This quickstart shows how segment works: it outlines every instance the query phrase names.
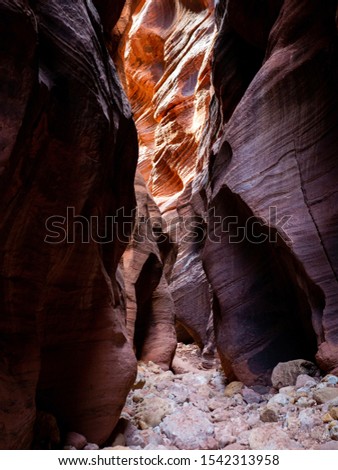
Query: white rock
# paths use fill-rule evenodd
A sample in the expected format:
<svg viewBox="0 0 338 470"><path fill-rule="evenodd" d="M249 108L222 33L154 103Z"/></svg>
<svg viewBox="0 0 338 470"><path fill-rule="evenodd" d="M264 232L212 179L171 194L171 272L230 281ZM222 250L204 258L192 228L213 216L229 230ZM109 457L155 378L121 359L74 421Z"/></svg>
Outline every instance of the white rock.
<svg viewBox="0 0 338 470"><path fill-rule="evenodd" d="M219 448L223 448L232 443L236 442L236 438L230 433L228 429L220 428L215 428L215 438L219 445Z"/></svg>
<svg viewBox="0 0 338 470"><path fill-rule="evenodd" d="M172 443L180 449L184 450L205 449L209 448L208 440L210 437L214 437L214 428L212 424L208 419L206 414L191 405L185 405L182 409L169 416L164 419L160 426L161 431L170 439Z"/></svg>
<svg viewBox="0 0 338 470"><path fill-rule="evenodd" d="M281 394L286 395L291 397L295 395L296 391L294 386L287 386L279 389L279 394Z"/></svg>
<svg viewBox="0 0 338 470"><path fill-rule="evenodd" d="M338 384L338 377L334 376L335 375L327 374L322 380L322 382L327 383L333 385L334 385Z"/></svg>
<svg viewBox="0 0 338 470"><path fill-rule="evenodd" d="M277 404L283 406L288 405L290 402L290 398L289 396L282 393L279 393L275 395L269 400L268 404L271 405Z"/></svg>
<svg viewBox="0 0 338 470"><path fill-rule="evenodd" d="M260 413L257 411L252 411L248 416L246 421L249 426L252 427L256 426L260 421Z"/></svg>
<svg viewBox="0 0 338 470"><path fill-rule="evenodd" d="M315 414L315 410L311 408L301 410L298 417L301 429L305 431L309 431L314 427L321 424L322 423L320 418Z"/></svg>
<svg viewBox="0 0 338 470"><path fill-rule="evenodd" d="M316 401L308 397L300 397L296 402L297 406L302 407L310 407L316 405Z"/></svg>
<svg viewBox="0 0 338 470"><path fill-rule="evenodd" d="M278 450L299 449L302 447L291 439L286 432L282 431L276 424L268 423L258 428L253 429L250 433L249 438L249 445L252 450Z"/></svg>
<svg viewBox="0 0 338 470"><path fill-rule="evenodd" d="M295 387L297 389L304 387L309 389L315 387L317 384L316 380L313 378L305 374L298 375Z"/></svg>

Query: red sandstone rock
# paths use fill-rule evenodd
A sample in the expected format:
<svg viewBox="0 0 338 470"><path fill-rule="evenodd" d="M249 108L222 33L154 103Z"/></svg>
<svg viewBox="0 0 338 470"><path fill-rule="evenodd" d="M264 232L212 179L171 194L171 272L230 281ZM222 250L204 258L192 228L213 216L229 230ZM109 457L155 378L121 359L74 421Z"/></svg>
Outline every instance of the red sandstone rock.
<svg viewBox="0 0 338 470"><path fill-rule="evenodd" d="M246 383L268 382L272 369L278 362L301 358L313 359L318 348L317 361L325 369L336 370L338 360L334 302L337 292L335 273L336 254L334 199L337 176L334 163L337 129L337 106L335 53L336 47L335 7L331 1L322 8L318 2L295 4L291 1L235 2L221 0L216 7L216 22L219 29L214 49L212 82L215 90L208 112L210 82L208 78L210 50L206 45L213 42L213 30L205 28L212 18L212 6L198 2L129 2L129 19L119 52L124 68L124 79L136 116L141 148L140 170L144 175L168 225L170 235L179 235L179 250L170 281L178 320L200 345L208 343L206 328L210 311L209 282L211 286L217 341L224 368L229 377L236 375ZM190 241L184 224L175 222L177 216L194 218L202 227L209 226L201 267L201 245ZM237 217L237 224L253 232L253 236L269 236L274 242L257 243L247 239L240 243L232 243L238 229L229 218L223 231L214 225L218 217ZM214 215L206 219L207 202ZM261 234L254 233L262 220L264 224ZM194 72L198 81L191 84ZM204 184L208 173L210 185ZM178 34L183 28L187 36ZM189 37L190 28L196 31Z"/></svg>
<svg viewBox="0 0 338 470"><path fill-rule="evenodd" d="M1 202L0 251L1 327L0 447L28 448L32 440L36 404L51 412L66 429L74 429L101 444L114 428L121 407L134 378L135 360L127 335L123 297L123 281L119 263L130 235L123 222L130 222L135 200L132 186L137 153L135 132L128 105L104 46L99 16L106 36L114 27L109 47L120 66L121 77L133 105L140 141L140 169L157 201L161 215L139 179L139 200L146 213L156 212L161 234L179 242L177 258L169 245L161 249L153 232L151 242L142 243L134 237L124 259L128 330L139 358L169 366L175 346L172 298L180 321L198 343L212 348L211 306L213 311L217 345L226 374L247 383L269 383L272 368L279 362L303 358L317 361L324 370L338 371L337 282L337 162L337 75L336 2L311 0L218 1L216 8L217 38L214 46L213 2L205 0L130 0L117 2L96 0L97 12L90 6L52 0L34 2L34 12L23 0L0 0L0 8L1 110L0 197ZM45 219L55 214L63 216L68 205L83 217L113 215L123 206L125 214L116 221L113 243L45 245ZM200 234L197 241L192 230L177 217L190 221ZM213 49L213 90L210 81L210 57ZM242 227L247 227L246 238L239 243ZM228 220L220 228L219 217Z"/></svg>
<svg viewBox="0 0 338 470"><path fill-rule="evenodd" d="M121 295L118 263L129 240L129 233L123 230L123 215L105 235L103 220L104 216L112 216L123 206L125 217L130 216L135 204L133 182L137 156L137 139L129 105L120 85L113 65L105 48L97 13L90 3L61 1L35 1L32 8L23 0L0 0L1 157L0 198L1 202L0 233L0 358L0 447L8 449L28 448L32 441L36 407L50 411L57 419L62 431L73 430L85 435L91 442L102 443L108 438L117 421L126 396L135 378L136 366L135 356L128 341ZM66 217L68 207L73 207L75 214L87 219L92 216L100 218L100 234L108 243L100 244L90 239L88 244L80 242L81 228L78 223L74 236L74 243L46 244L46 220L54 215Z"/></svg>
<svg viewBox="0 0 338 470"><path fill-rule="evenodd" d="M214 296L212 303L218 348L226 373L230 378L236 376L248 384L258 382L269 383L272 369L279 362L302 358L313 360L316 353L319 366L329 370L337 370L338 357L335 299L337 295L335 236L337 221L334 205L337 174L334 162L337 139L337 90L335 4L329 1L324 7L318 2L270 1L221 1L216 4L216 22L219 29L214 48L212 81L215 91L209 107L209 61L213 31L204 27L211 21L212 6L198 2L130 2L119 54L124 67L124 81L134 109L139 131L141 152L140 167L168 225L171 238L178 234L179 249L170 280L178 320L201 346L209 342L206 329L210 311L210 290ZM174 220L191 218L204 230L209 226L201 266L202 241L195 243L185 225ZM241 243L235 233L246 229L246 237ZM219 217L229 217L222 228L216 223ZM197 83L190 81L197 66ZM189 37L190 28L197 28ZM183 29L188 36L177 33ZM206 217L208 207L212 212Z"/></svg>
<svg viewBox="0 0 338 470"><path fill-rule="evenodd" d="M193 2L156 0L146 1L137 2L138 7L131 19L127 38L120 53L123 57L124 73L128 92L135 115L140 144L140 157L139 168L146 179L154 196L166 198L177 195L193 179L197 147L204 124L210 97L209 61L214 29L213 22L212 7L206 2Z"/></svg>
<svg viewBox="0 0 338 470"><path fill-rule="evenodd" d="M200 1L135 0L128 2L114 31L113 38L121 38L117 60L120 66L120 72L133 108L139 135L140 153L139 168L159 206L170 236L178 245L178 255L170 279L170 289L175 303L177 319L201 347L212 342L212 332L207 328L210 315L210 290L199 255L201 240L197 244L186 225L201 224L191 205L191 183L195 175L195 167L197 163L197 149L207 117L210 98L210 61L214 35L213 1Z"/></svg>
<svg viewBox="0 0 338 470"><path fill-rule="evenodd" d="M172 258L175 254L175 244L171 242L163 229L163 222L160 212L153 199L149 194L142 176L138 173L135 180L135 185L137 201L137 216L132 240L123 257L123 261L126 296L127 322L129 337L134 344L137 358L146 362L151 361L158 364L165 370L170 367L175 352L177 340L175 330L175 306L167 283L165 266L167 261L174 262Z"/></svg>
<svg viewBox="0 0 338 470"><path fill-rule="evenodd" d="M215 217L237 217L237 224L228 218L222 229L209 223L209 239L205 245L204 263L214 294L216 309L215 316L216 340L225 370L247 383L268 380L271 370L277 362L302 358L313 359L319 344L318 362L325 369L332 370L338 366L337 305L337 206L336 187L338 178L336 156L338 132L335 5L331 2L285 0L278 18L271 31L263 62L247 67L247 76L252 82L248 88L239 74L243 89L234 96L230 79L236 81L239 68L224 60L232 53L237 58L236 51L224 31L225 19L215 48L214 79L223 117L229 123L220 127L220 139L214 147L209 167L210 173L209 204L215 211ZM240 19L245 17L244 3L228 1L229 20L245 42L244 52L250 50L247 40L256 43L255 28L239 31L237 20L231 20L232 14L240 11ZM251 238L238 243L241 237L235 234L244 226L257 237L271 236L270 240L259 243ZM253 20L248 12L246 20L249 25Z"/></svg>

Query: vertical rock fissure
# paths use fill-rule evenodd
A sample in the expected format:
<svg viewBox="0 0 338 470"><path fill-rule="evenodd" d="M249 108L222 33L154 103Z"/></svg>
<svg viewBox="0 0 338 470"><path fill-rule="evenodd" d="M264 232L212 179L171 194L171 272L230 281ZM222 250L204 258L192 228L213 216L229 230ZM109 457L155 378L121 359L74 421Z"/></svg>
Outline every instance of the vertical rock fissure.
<svg viewBox="0 0 338 470"><path fill-rule="evenodd" d="M316 229L317 234L324 253L331 270L337 282L338 282L338 274L335 270L330 257L327 250L319 227L314 216L311 208L311 204L309 202L305 185L299 160L297 154L297 149L294 141L294 154L297 167L300 180L300 186L303 196L305 205L306 205L309 214Z"/></svg>

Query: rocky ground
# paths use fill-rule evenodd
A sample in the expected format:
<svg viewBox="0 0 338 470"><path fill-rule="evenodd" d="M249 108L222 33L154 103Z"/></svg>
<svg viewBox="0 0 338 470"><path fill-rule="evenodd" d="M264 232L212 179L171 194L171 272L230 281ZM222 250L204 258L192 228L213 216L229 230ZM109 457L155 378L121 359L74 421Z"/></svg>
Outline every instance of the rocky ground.
<svg viewBox="0 0 338 470"><path fill-rule="evenodd" d="M214 361L211 368L207 370L202 366L203 362L197 346L179 344L173 366L173 371L164 372L154 363L140 363L136 382L127 399L117 431L112 440L110 448L131 449L253 449L338 449L338 378L330 374L322 378L313 364L302 360L281 364L275 368L272 378L275 387L256 386L249 388L238 382L227 383L218 361ZM86 449L98 448L87 444Z"/></svg>
<svg viewBox="0 0 338 470"><path fill-rule="evenodd" d="M134 449L338 449L338 378L331 375L322 378L314 366L304 361L294 361L276 368L273 377L273 384L280 389L257 386L249 388L238 382L227 383L218 361L208 370L203 369L199 350L197 346L179 344L172 371L164 372L154 363L139 364L139 372L134 388L130 393L123 411L118 431L112 446L122 446ZM297 381L293 386L285 384ZM300 373L306 371L311 375Z"/></svg>

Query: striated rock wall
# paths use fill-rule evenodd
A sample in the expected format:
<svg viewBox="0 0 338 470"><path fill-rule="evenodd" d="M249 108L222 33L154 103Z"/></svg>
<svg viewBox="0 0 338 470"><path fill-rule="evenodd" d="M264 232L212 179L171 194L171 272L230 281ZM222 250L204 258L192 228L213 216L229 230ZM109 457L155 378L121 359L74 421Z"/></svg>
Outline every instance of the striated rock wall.
<svg viewBox="0 0 338 470"><path fill-rule="evenodd" d="M27 448L31 445L37 409L49 412L56 416L62 432L70 430L84 434L90 442L103 443L113 430L136 373L136 360L127 337L120 279L119 261L129 240L129 233L125 229L125 217L129 220L135 205L133 182L137 158L137 139L130 108L104 44L100 19L91 2L54 0L27 2L23 0L0 0L1 157L0 196L1 206L0 235L0 448L12 449ZM119 208L124 208L124 216L119 215L114 224L104 217L114 216ZM70 239L65 239L66 229Z"/></svg>
<svg viewBox="0 0 338 470"><path fill-rule="evenodd" d="M140 150L139 168L144 176L153 195L160 201L161 197L177 196L193 178L199 137L203 128L210 98L209 53L212 43L214 28L211 5L205 5L201 2L167 1L156 1L138 2L138 6L132 17L126 41L122 43L120 55L123 55L125 79L127 90L133 109L139 134Z"/></svg>
<svg viewBox="0 0 338 470"><path fill-rule="evenodd" d="M219 32L214 51L213 78L217 98L212 109L219 122L211 131L218 138L210 153L207 195L209 208L215 212L208 225L208 239L204 247L203 261L214 295L216 339L224 368L229 375L233 374L247 383L268 380L272 368L277 362L295 358L312 358L315 354L320 365L326 370L338 369L337 337L337 178L338 119L337 106L337 34L335 22L336 2L303 1L285 0L275 21L278 10L268 9L274 2L252 2L255 14L251 14L246 1L229 2L225 13L225 2L220 2L218 9ZM250 60L243 70L243 58L254 46L257 60L253 65ZM253 81L245 87L245 76ZM238 55L238 40L243 44ZM267 29L257 28L263 23Z"/></svg>
<svg viewBox="0 0 338 470"><path fill-rule="evenodd" d="M208 321L213 310L217 346L226 372L248 383L268 382L272 368L280 361L297 358L314 359L327 371L338 366L336 308L337 282L336 272L337 234L336 188L337 176L336 154L337 142L337 47L336 2L279 0L249 1L215 1L215 19L212 2L163 1L129 2L124 19L118 56L123 68L123 80L135 113L140 143L140 168L168 226L170 237L178 241L178 255L171 274L170 286L175 303L177 319L201 346L210 343ZM212 56L212 81L209 75Z"/></svg>
<svg viewBox="0 0 338 470"><path fill-rule="evenodd" d="M220 0L215 3L207 0L138 0L95 2L79 1L49 1L0 0L0 77L1 81L0 228L0 448L29 448L32 442L37 413L56 416L62 434L70 430L84 434L90 441L102 444L111 434L136 373L136 358L158 362L164 370L170 366L176 344L174 317L211 356L215 339L225 373L246 383L269 383L272 368L280 361L315 358L323 370L338 372L337 273L337 167L338 121L336 1L309 0ZM139 134L140 157L136 188L139 213L133 227L135 205L134 178L137 161L137 138L130 108L105 45L119 65L120 78L131 101Z"/></svg>
<svg viewBox="0 0 338 470"><path fill-rule="evenodd" d="M170 289L175 302L177 319L202 347L209 341L207 326L210 315L210 296L209 287L199 255L201 239L192 226L201 224L190 203L192 181L194 177L198 154L197 150L207 117L210 98L210 61L215 30L212 1L155 0L134 0L127 3L120 20L113 32L113 42L120 41L116 57L124 85L131 102L139 135L140 155L138 168L144 177L151 192L160 208L170 237L178 246L177 261L174 266L170 280Z"/></svg>

